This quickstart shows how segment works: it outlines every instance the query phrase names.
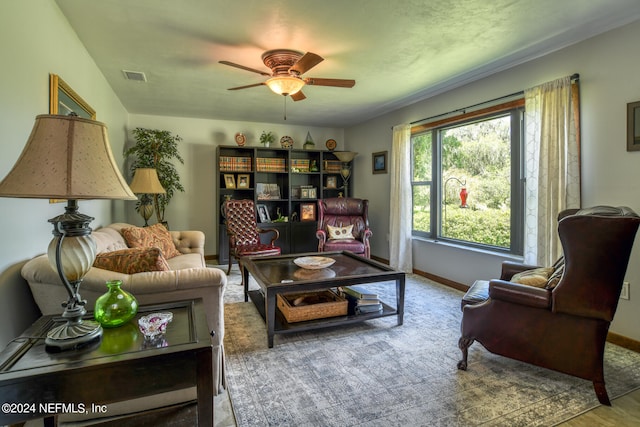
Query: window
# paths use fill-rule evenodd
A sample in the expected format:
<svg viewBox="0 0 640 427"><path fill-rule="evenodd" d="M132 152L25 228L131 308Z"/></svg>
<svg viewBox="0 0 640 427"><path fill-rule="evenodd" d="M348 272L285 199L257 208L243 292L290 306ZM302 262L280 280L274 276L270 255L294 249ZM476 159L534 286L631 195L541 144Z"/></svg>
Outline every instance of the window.
<svg viewBox="0 0 640 427"><path fill-rule="evenodd" d="M483 116L474 115L465 119L446 120L412 129L412 180L413 210L413 235L426 237L515 254L523 254L523 222L522 137L522 107L513 108L512 102L508 109L495 107Z"/></svg>

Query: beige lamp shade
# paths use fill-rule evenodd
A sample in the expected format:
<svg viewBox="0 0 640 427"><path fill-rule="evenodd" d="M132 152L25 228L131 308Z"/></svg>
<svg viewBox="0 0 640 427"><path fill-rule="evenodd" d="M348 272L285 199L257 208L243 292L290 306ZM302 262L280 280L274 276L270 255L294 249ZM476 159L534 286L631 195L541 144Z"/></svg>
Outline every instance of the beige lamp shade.
<svg viewBox="0 0 640 427"><path fill-rule="evenodd" d="M106 127L103 123L74 116L48 115L38 115L31 133L23 151L13 168L0 184L0 197L70 199L136 199L116 165L109 143Z"/></svg>
<svg viewBox="0 0 640 427"><path fill-rule="evenodd" d="M135 194L161 194L166 193L159 180L156 169L152 168L139 168L135 170L133 179L129 187Z"/></svg>

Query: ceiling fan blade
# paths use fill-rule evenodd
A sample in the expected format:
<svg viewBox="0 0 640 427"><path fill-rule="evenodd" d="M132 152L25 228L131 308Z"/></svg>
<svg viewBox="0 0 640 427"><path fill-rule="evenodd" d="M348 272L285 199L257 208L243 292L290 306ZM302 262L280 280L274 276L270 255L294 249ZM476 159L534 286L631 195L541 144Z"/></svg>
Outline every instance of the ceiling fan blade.
<svg viewBox="0 0 640 427"><path fill-rule="evenodd" d="M233 67L256 73L260 74L264 76L271 76L271 74L264 71L259 70L248 67L242 65L227 61L219 61L219 63Z"/></svg>
<svg viewBox="0 0 640 427"><path fill-rule="evenodd" d="M298 73L299 75L303 74L324 60L325 59L316 54L310 52L306 52L291 68L290 66L289 71L293 71Z"/></svg>
<svg viewBox="0 0 640 427"><path fill-rule="evenodd" d="M248 85L237 87L229 88L226 90L238 90L243 89L260 86L265 85L264 81L263 83L259 83Z"/></svg>
<svg viewBox="0 0 640 427"><path fill-rule="evenodd" d="M302 91L298 91L298 92L292 95L290 95L291 99L293 99L293 101L300 101L306 99L306 97Z"/></svg>
<svg viewBox="0 0 640 427"><path fill-rule="evenodd" d="M345 79L337 79L315 78L304 78L305 83L309 85L326 86L338 87L351 88L355 85L355 80Z"/></svg>

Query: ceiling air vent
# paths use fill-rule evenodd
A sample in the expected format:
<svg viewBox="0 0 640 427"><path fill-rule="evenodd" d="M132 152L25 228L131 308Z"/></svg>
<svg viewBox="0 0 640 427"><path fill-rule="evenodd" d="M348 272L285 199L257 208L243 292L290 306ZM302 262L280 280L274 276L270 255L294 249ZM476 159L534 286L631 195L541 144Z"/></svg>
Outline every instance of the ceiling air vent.
<svg viewBox="0 0 640 427"><path fill-rule="evenodd" d="M143 72L122 70L126 79L135 81L146 82L147 80L145 75Z"/></svg>

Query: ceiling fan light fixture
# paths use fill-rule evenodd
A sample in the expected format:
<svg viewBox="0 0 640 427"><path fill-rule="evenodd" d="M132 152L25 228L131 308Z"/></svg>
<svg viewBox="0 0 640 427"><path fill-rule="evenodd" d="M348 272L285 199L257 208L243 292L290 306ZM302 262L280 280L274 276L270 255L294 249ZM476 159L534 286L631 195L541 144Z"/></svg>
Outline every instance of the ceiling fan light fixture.
<svg viewBox="0 0 640 427"><path fill-rule="evenodd" d="M295 94L301 90L305 83L302 79L296 77L290 76L278 76L270 78L266 82L266 84L274 93L282 95L291 95Z"/></svg>

